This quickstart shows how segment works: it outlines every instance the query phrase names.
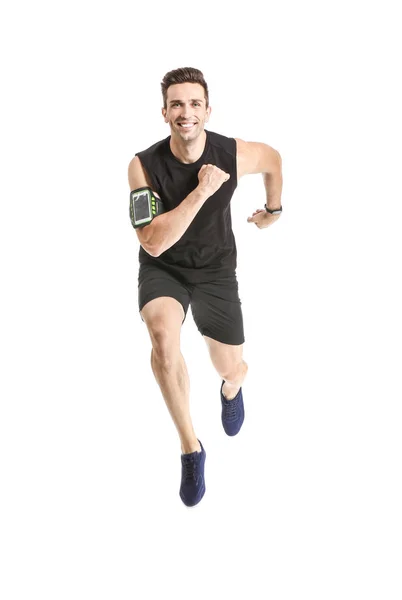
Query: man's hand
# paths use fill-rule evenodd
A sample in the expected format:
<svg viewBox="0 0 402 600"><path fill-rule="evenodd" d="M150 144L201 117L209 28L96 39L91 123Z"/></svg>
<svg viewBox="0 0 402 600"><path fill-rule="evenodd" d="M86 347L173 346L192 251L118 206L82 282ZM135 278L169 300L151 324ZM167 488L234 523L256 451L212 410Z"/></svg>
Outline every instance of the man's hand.
<svg viewBox="0 0 402 600"><path fill-rule="evenodd" d="M230 178L230 175L214 165L208 164L204 164L199 171L198 175L199 183L199 188L210 196L212 196L222 185L225 182Z"/></svg>
<svg viewBox="0 0 402 600"><path fill-rule="evenodd" d="M274 222L280 217L280 214L274 215L269 213L264 209L257 209L250 218L248 217L247 221L251 223L255 223L258 228L266 228Z"/></svg>

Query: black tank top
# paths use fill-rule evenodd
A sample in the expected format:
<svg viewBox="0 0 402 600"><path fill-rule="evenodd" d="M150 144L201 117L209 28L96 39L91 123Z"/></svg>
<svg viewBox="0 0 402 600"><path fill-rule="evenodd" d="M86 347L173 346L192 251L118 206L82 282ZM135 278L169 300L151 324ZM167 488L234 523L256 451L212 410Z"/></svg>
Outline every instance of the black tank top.
<svg viewBox="0 0 402 600"><path fill-rule="evenodd" d="M230 202L237 185L236 150L236 139L205 130L206 134L206 145L202 155L196 162L188 164L180 162L173 154L170 147L170 136L145 150L137 153L152 185L152 189L159 194L167 211L174 209L198 186L198 172L203 164L213 164L230 174L229 180L223 184L218 191L207 199L181 238L172 246L158 257L152 257L140 246L139 254L140 272L146 270L149 265L165 269L188 283L194 283L213 280L234 274L237 264L237 253L235 240L232 228Z"/></svg>

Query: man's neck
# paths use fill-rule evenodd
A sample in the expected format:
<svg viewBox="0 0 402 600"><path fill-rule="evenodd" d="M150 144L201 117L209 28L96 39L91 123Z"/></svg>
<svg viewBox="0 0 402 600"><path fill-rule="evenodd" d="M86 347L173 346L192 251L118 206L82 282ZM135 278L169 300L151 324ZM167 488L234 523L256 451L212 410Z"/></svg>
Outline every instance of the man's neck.
<svg viewBox="0 0 402 600"><path fill-rule="evenodd" d="M188 164L194 163L200 158L204 151L206 142L206 133L204 129L201 135L200 135L194 140L188 143L184 142L179 138L172 135L170 139L170 147L173 154L179 161Z"/></svg>

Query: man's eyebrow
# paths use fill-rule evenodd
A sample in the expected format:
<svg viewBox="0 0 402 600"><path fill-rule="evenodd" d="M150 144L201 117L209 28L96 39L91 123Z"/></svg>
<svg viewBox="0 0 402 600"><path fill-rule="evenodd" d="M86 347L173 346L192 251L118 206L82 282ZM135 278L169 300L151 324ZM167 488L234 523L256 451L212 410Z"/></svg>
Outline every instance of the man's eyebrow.
<svg viewBox="0 0 402 600"><path fill-rule="evenodd" d="M176 100L172 100L168 103L170 104L175 103L182 103L182 100L177 99ZM204 101L200 99L190 99L190 101L194 102L194 101L202 103Z"/></svg>

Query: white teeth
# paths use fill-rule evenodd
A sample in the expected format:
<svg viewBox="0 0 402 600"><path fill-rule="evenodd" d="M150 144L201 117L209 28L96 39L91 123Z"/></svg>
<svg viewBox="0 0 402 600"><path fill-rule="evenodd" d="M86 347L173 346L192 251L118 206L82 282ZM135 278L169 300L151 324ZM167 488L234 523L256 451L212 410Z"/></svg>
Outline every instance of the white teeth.
<svg viewBox="0 0 402 600"><path fill-rule="evenodd" d="M189 128L193 126L195 124L181 124L181 126L185 128Z"/></svg>

